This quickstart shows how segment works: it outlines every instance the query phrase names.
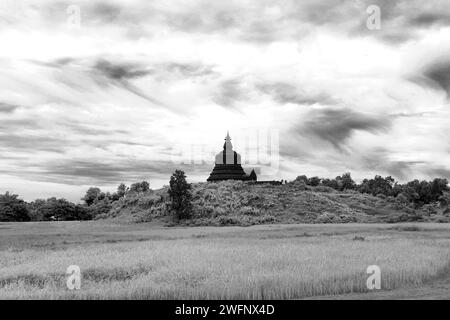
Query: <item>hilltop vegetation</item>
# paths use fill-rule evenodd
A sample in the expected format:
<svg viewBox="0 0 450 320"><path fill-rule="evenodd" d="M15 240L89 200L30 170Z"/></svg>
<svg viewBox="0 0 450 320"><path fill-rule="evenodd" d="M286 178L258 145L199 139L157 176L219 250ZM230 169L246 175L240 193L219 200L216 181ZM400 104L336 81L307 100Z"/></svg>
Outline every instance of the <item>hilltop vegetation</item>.
<svg viewBox="0 0 450 320"><path fill-rule="evenodd" d="M429 221L450 222L450 211L447 206L437 202L418 206L402 197L364 194L354 190L337 191L332 188L323 186L309 186L300 181L296 181L282 185L260 184L238 181L226 181L215 183L198 183L192 184L192 217L183 221L173 221L170 209L170 201L167 187L158 190L139 193L128 194L113 204L111 210L107 213L97 216L97 218L113 218L136 222L145 222L157 220L165 221L171 224L179 223L189 225L247 225L273 223L337 223L360 222L390 222ZM447 192L442 198L449 198Z"/></svg>
<svg viewBox="0 0 450 320"><path fill-rule="evenodd" d="M392 223L417 221L450 222L450 211L448 207L450 196L447 179L436 179L429 181L415 180L401 185L391 177L376 176L372 179L365 179L359 184L355 183L349 173L330 179L301 176L289 183L279 184L236 181L227 181L212 183L187 183L183 172L178 171L172 176L170 185L154 191L146 180L127 187L121 183L114 194L102 192L99 188L90 188L82 199L84 204L74 204L62 199L51 198L46 200L37 200L27 204L15 195L0 195L0 221L28 221L111 219L127 222L144 222L155 221L170 225L213 225L217 226L234 225L244 226L257 224L278 223L338 223L361 222L365 223L382 222ZM14 218L13 210L18 210L18 218Z"/></svg>

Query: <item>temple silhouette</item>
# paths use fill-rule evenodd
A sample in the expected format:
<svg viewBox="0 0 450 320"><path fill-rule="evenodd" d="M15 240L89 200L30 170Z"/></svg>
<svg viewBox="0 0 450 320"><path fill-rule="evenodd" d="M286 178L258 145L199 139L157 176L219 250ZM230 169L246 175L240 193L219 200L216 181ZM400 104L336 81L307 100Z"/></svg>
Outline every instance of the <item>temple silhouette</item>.
<svg viewBox="0 0 450 320"><path fill-rule="evenodd" d="M215 157L215 165L207 181L237 180L252 181L256 181L257 177L255 172L253 169L250 174L246 174L241 165L241 156L235 151L233 151L233 147L231 141L231 139L228 132L223 147L223 151L219 152Z"/></svg>

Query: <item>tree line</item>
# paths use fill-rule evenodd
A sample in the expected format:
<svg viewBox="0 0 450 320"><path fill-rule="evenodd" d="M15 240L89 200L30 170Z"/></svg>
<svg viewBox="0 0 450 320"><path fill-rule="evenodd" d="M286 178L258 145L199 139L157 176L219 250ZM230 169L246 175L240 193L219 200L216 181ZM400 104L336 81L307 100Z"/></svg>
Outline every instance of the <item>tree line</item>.
<svg viewBox="0 0 450 320"><path fill-rule="evenodd" d="M80 204L76 204L64 199L51 198L45 199L40 199L27 203L17 195L9 192L0 195L0 221L55 221L88 220L94 219L99 215L108 213L116 202L130 194L135 194L151 192L150 185L147 181L141 181L133 184L129 187L122 183L117 188L115 192L103 192L99 187L92 187L87 190ZM299 176L291 183L300 183L314 187L325 187L340 191L353 191L381 197L395 197L407 202L413 203L417 207L442 200L443 193L449 190L447 179L436 178L430 181L416 180L401 184L390 176L384 177L377 175L371 179L365 179L359 184L353 180L350 173L346 173L333 179L315 177ZM168 192L170 203L170 208L174 216L178 219L188 219L192 213L192 203L191 185L187 182L185 173L177 169L170 178Z"/></svg>
<svg viewBox="0 0 450 320"><path fill-rule="evenodd" d="M406 202L412 203L417 207L435 202L440 201L445 191L449 191L448 179L436 178L430 181L416 179L402 184L397 181L391 176L384 177L377 175L371 179L364 179L359 185L353 180L350 173L345 173L333 179L314 177L309 178L304 175L296 177L295 181L303 183L310 186L322 186L329 187L338 191L353 190L363 193L370 194L374 196L399 197Z"/></svg>
<svg viewBox="0 0 450 320"><path fill-rule="evenodd" d="M150 189L148 181L132 184L129 188L123 183L118 186L117 191L113 193L103 192L100 188L94 187L89 188L82 199L83 203L76 204L62 198L59 199L54 197L46 199L38 199L28 203L18 197L18 195L7 192L4 194L0 195L0 221L61 221L84 220L90 220L99 214L107 212L111 209L113 202L117 201L128 193L135 192L145 192Z"/></svg>
<svg viewBox="0 0 450 320"><path fill-rule="evenodd" d="M132 184L129 187L122 183L119 185L114 193L104 192L99 187L92 187L87 190L82 200L82 204L76 204L62 198L58 199L54 197L46 199L38 199L28 203L18 197L18 195L7 192L4 194L0 194L0 222L17 221L21 222L26 221L61 221L84 220L90 220L101 214L109 212L115 202L130 194L143 193L151 191L149 182L143 181ZM170 179L168 192L171 200L171 207L176 217L182 219L189 218L191 211L191 185L187 183L185 173L177 169Z"/></svg>

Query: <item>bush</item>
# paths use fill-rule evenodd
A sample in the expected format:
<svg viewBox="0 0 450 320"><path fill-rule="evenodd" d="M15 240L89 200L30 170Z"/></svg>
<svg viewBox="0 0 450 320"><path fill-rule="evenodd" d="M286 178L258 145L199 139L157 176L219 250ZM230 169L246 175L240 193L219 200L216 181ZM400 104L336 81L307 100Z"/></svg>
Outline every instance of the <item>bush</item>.
<svg viewBox="0 0 450 320"><path fill-rule="evenodd" d="M226 216L221 216L218 221L220 225L235 225L239 224L239 220L235 219L237 218Z"/></svg>
<svg viewBox="0 0 450 320"><path fill-rule="evenodd" d="M330 193L336 192L336 190L330 187L326 186L318 186L313 189L313 190L317 192Z"/></svg>
<svg viewBox="0 0 450 320"><path fill-rule="evenodd" d="M240 208L239 213L243 215L256 216L260 215L261 214L260 210L252 207L246 206Z"/></svg>
<svg viewBox="0 0 450 320"><path fill-rule="evenodd" d="M305 185L314 186L319 186L321 182L321 179L318 177L317 176L309 178L305 175L300 175L302 176L298 176L294 181L304 183Z"/></svg>
<svg viewBox="0 0 450 320"><path fill-rule="evenodd" d="M333 214L328 212L324 212L324 213L319 214L314 221L314 223L332 223L336 222L337 217Z"/></svg>
<svg viewBox="0 0 450 320"><path fill-rule="evenodd" d="M105 198L101 200L96 200L96 202L92 205L87 208L89 215L94 219L98 216L106 214L110 211L112 207L112 202L107 198Z"/></svg>

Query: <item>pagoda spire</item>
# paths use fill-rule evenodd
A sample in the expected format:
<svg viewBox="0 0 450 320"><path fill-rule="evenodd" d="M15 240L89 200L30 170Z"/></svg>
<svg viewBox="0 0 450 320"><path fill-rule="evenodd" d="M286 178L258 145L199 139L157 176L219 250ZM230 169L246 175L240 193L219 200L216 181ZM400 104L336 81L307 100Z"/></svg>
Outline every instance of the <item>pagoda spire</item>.
<svg viewBox="0 0 450 320"><path fill-rule="evenodd" d="M229 132L227 129L227 135L225 139L224 138L225 142L223 147L225 151L226 152L228 153L226 154L232 154L233 152L233 146L231 142L231 138L229 134Z"/></svg>

